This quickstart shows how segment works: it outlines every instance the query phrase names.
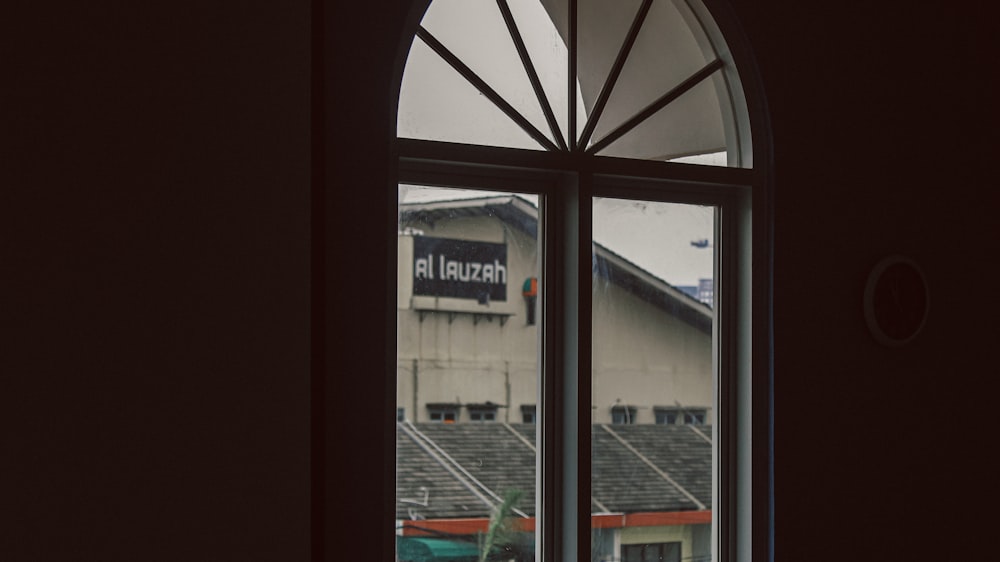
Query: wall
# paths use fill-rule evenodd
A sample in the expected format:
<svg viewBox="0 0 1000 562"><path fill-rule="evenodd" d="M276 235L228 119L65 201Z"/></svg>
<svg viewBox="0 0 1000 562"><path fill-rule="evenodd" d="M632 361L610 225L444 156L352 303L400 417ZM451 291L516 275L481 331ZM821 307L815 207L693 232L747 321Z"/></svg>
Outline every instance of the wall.
<svg viewBox="0 0 1000 562"><path fill-rule="evenodd" d="M308 275L308 11L304 2L217 4L153 1L142 3L9 2L4 20L2 218L4 341L2 377L5 496L0 550L7 559L304 559L308 544L308 360L339 366L338 373L377 372L370 358L389 356L384 326L394 320L388 276L351 293L337 263L381 263L390 269L395 217L391 213L392 72L407 2L337 4L314 16L326 28L326 114L313 114L332 131L319 163L332 195L321 202L329 260L318 262L329 296L311 306L331 319L322 352L309 358ZM866 4L863 9L836 4L733 0L761 66L774 132L776 560L954 560L991 550L997 461L988 456L996 384L991 374L998 302L989 296L997 205L994 172L997 84L991 71L998 52L987 5ZM329 451L311 498L329 510L320 523L332 557L352 550L375 558L391 520L392 500L381 484L391 471L391 425L355 423L372 415L373 401L344 401L345 396L392 396L388 380L372 377L332 377L322 389L328 423L313 439ZM859 303L866 273L879 257L892 251L920 261L932 287L931 319L921 339L905 349L881 349L865 331ZM928 410L960 413L962 424L946 424ZM960 285L977 279L982 294L970 299ZM380 420L394 415L387 399Z"/></svg>
<svg viewBox="0 0 1000 562"><path fill-rule="evenodd" d="M605 280L595 279L593 286L594 302L593 350L592 419L593 423L611 423L611 407L619 398L622 404L637 406L637 424L655 423L654 406L674 407L676 402L688 407L705 409L711 416L713 399L712 354L712 337L660 308Z"/></svg>
<svg viewBox="0 0 1000 562"><path fill-rule="evenodd" d="M704 530L710 529L710 525L677 525L673 526L647 527L627 527L620 530L620 545L618 551L620 555L622 545L681 542L681 560L703 560L710 556L710 551L698 551L694 542L696 534L702 535Z"/></svg>
<svg viewBox="0 0 1000 562"><path fill-rule="evenodd" d="M989 69L999 50L983 3L947 7L879 2L859 9L844 5L789 4L738 0L734 3L755 49L768 98L774 133L774 297L776 540L778 560L958 560L993 551L990 527L998 497L992 482L1000 465L983 449L998 424L991 413L998 385L992 376L998 302L991 297L992 259L998 250L996 177L991 169L997 149L997 79ZM908 347L892 350L875 344L864 324L861 302L867 272L880 258L893 252L910 256L922 266L931 289L930 317L924 333ZM947 423L928 411L961 414L961 423ZM974 298L959 288L966 279L980 280Z"/></svg>
<svg viewBox="0 0 1000 562"><path fill-rule="evenodd" d="M0 559L15 562L34 560L308 560L309 551L309 7L307 2L221 4L154 0L150 2L11 2L4 5L0 117L0 304L0 458Z"/></svg>
<svg viewBox="0 0 1000 562"><path fill-rule="evenodd" d="M488 306L479 304L476 300L416 295L396 304L401 307L397 315L397 406L406 408L406 419L417 422L430 421L426 403L453 403L472 404L489 402L509 406L497 409L498 421L521 422L521 405L536 405L538 342L537 325L526 324L526 305L520 289L525 278L538 275L538 257L534 238L496 218L484 217L440 219L433 225L422 223L407 224L430 237L460 239L507 244L505 301L491 301ZM408 259L404 250L400 252L398 278L406 278L407 285L401 285L399 290L412 292L412 237L400 236L399 248L410 247ZM507 314L504 324L499 317L480 316L475 313ZM459 422L468 421L468 409L462 408L459 413ZM421 313L418 309L442 310L434 313ZM453 316L448 311L462 311Z"/></svg>

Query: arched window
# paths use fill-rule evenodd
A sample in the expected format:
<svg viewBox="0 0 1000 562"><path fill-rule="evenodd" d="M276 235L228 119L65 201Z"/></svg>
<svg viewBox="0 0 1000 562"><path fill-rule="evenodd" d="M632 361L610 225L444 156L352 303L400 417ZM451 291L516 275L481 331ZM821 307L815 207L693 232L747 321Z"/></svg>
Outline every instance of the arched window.
<svg viewBox="0 0 1000 562"><path fill-rule="evenodd" d="M768 142L762 100L753 96L752 62L739 43L724 6L692 0L435 0L415 6L412 40L400 84L396 147L398 157L397 409L407 413L397 424L396 507L398 560L485 556L499 560L645 560L643 553L669 552L677 560L750 560L767 549L769 380ZM449 404L451 419L441 425L441 404Z"/></svg>

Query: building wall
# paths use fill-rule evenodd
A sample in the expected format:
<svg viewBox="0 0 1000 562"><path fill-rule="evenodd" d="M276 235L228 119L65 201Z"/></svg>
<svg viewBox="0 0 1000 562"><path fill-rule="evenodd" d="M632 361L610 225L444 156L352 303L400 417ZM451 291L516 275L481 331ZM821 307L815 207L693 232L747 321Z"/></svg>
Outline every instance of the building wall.
<svg viewBox="0 0 1000 562"><path fill-rule="evenodd" d="M598 423L611 423L611 406L618 403L636 406L637 423L651 423L655 422L653 408L657 406L672 407L679 403L684 406L705 408L710 414L713 399L712 354L711 336L612 283L594 280L593 363L594 374L593 383L593 422Z"/></svg>
<svg viewBox="0 0 1000 562"><path fill-rule="evenodd" d="M0 31L6 45L0 66L0 265L0 429L2 485L0 559L10 562L76 560L282 560L302 562L310 557L310 12L309 1L227 3L150 0L142 3L16 2L5 5Z"/></svg>
<svg viewBox="0 0 1000 562"><path fill-rule="evenodd" d="M417 223L408 225L434 237L471 240L507 244L507 293L505 301L492 301L486 306L472 299L442 298L412 294L413 264L412 237L399 236L397 312L397 407L405 407L407 420L428 421L427 403L480 404L490 402L503 406L496 411L498 421L521 422L521 405L535 405L538 373L538 324L527 325L525 300L521 293L524 279L538 276L537 244L529 235L494 218L481 217L440 221L433 225ZM468 411L462 407L458 421L468 421Z"/></svg>
<svg viewBox="0 0 1000 562"><path fill-rule="evenodd" d="M435 237L506 243L508 248L507 301L481 305L474 300L413 295L413 238L404 234L398 237L397 346L397 408L404 408L407 420L428 421L427 403L481 404L488 401L502 406L496 414L499 421L521 421L521 407L537 404L539 324L526 324L526 305L520 289L525 278L538 276L537 242L519 229L513 228L495 217L440 219L433 224L408 222L405 226ZM636 423L655 423L653 407L682 405L711 411L713 396L711 336L614 284L599 280L595 281L593 423L611 423L613 404L636 407ZM505 323L477 314L500 313L511 315ZM468 411L462 408L458 421L468 421Z"/></svg>
<svg viewBox="0 0 1000 562"><path fill-rule="evenodd" d="M711 544L701 539L706 532L710 533L710 525L677 525L673 526L633 527L625 527L620 530L620 545L648 544L677 542L681 542L681 560L702 562L710 560L710 552L706 548Z"/></svg>

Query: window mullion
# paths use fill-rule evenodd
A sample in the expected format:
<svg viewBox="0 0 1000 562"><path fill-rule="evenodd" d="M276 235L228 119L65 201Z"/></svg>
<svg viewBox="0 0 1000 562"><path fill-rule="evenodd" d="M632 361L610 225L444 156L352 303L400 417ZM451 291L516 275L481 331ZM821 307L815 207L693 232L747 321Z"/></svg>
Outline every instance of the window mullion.
<svg viewBox="0 0 1000 562"><path fill-rule="evenodd" d="M544 246L542 290L545 314L544 325L542 399L542 423L540 439L541 518L538 556L544 561L569 561L589 558L590 540L590 465L591 273L591 176L567 174L553 193L544 200L543 242Z"/></svg>
<svg viewBox="0 0 1000 562"><path fill-rule="evenodd" d="M636 14L630 28L601 90L586 123L579 142L581 147L586 148L614 88L651 6L653 0L644 0Z"/></svg>
<svg viewBox="0 0 1000 562"><path fill-rule="evenodd" d="M540 201L541 232L540 241L542 246L541 257L542 331L541 360L542 370L540 381L538 410L540 418L536 431L536 440L538 444L536 496L537 531L536 542L536 558L541 561L555 561L563 558L565 520L559 514L566 493L564 489L565 460L561 453L563 449L565 408L564 376L560 376L565 370L565 306L560 297L565 294L564 285L565 272L562 251L566 234L565 217L562 209L566 206L564 189L555 189Z"/></svg>
<svg viewBox="0 0 1000 562"><path fill-rule="evenodd" d="M557 146L535 127L494 89L490 86L454 54L450 51L428 31L421 26L417 31L416 35L448 64L494 104L499 109L512 120L530 136L543 147L548 150L558 150Z"/></svg>
<svg viewBox="0 0 1000 562"><path fill-rule="evenodd" d="M574 249L578 258L575 278L576 284L577 341L576 400L576 428L577 450L576 465L578 503L577 507L576 542L579 556L574 559L581 560L590 559L592 496L591 488L592 404L592 336L593 224L593 202L594 188L593 175L586 170L577 175L576 184L577 245Z"/></svg>
<svg viewBox="0 0 1000 562"><path fill-rule="evenodd" d="M648 105L615 129L586 149L588 154L596 154L615 141L626 134L647 119L699 84L717 70L725 65L721 59L715 59L707 64L700 70Z"/></svg>

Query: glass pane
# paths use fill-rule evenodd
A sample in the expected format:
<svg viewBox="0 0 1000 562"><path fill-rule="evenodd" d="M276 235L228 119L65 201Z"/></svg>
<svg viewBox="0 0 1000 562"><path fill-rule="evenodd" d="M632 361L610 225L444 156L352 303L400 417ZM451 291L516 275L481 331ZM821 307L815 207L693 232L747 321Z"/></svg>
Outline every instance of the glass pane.
<svg viewBox="0 0 1000 562"><path fill-rule="evenodd" d="M591 115L596 102L631 26L633 20L641 4L641 0L618 0L611 2L604 0L578 0L578 41L577 54L578 80L587 115ZM582 134L585 124L582 120L577 127Z"/></svg>
<svg viewBox="0 0 1000 562"><path fill-rule="evenodd" d="M510 0L509 4L513 16L535 68L544 91L552 109L564 140L568 141L568 104L567 100L568 52L565 41L554 22L560 22L560 29L565 29L566 9L564 5L552 6L550 2L545 5L537 0ZM585 121L586 114L580 86L578 82L576 92L577 123L580 128ZM552 15L545 10L553 10Z"/></svg>
<svg viewBox="0 0 1000 562"><path fill-rule="evenodd" d="M421 24L540 131L553 141L542 110L496 1L476 0L434 0L425 14ZM545 32L543 25L520 30L523 37L528 31ZM543 66L548 62L541 59Z"/></svg>
<svg viewBox="0 0 1000 562"><path fill-rule="evenodd" d="M429 7L420 24L550 140L555 138L544 116L542 108L496 2L460 0L435 0ZM495 130L508 128L494 121L511 119L496 109L484 113L477 107L483 102L494 105L470 85L464 96L451 95L445 100L439 98L450 84L438 82L439 76L444 75L446 80L456 79L438 65L433 64L421 57L415 58L410 55L404 75L404 87L401 93L401 105L407 96L416 98L407 101L414 114L404 122L400 120L400 136L437 140L538 149L540 145L531 139L527 145L523 139L527 134L516 134L511 141L503 137L496 142L481 134L470 138L467 134L456 137L454 128L444 127L426 128L424 121L434 119L433 115L421 114L421 109L428 103L438 106L441 112L457 111L462 114L462 120L450 119L456 123L464 123L464 128ZM565 122L565 48L547 14L536 1L520 0L510 3L511 10L541 83L550 95L557 94L561 105ZM413 46L424 43L417 38Z"/></svg>
<svg viewBox="0 0 1000 562"><path fill-rule="evenodd" d="M415 38L407 63L400 95L397 125L400 137L530 149L544 148L420 40ZM718 56L699 21L687 4L679 0L654 0L587 145L595 143ZM496 91L548 139L555 138L496 2L483 0L433 0L420 23ZM717 73L599 152L603 156L678 161L709 165L740 165L725 154L739 149L729 92L721 71ZM643 0L580 0L578 9L577 88L577 133L582 133ZM508 0L511 12L563 138L568 134L566 5L556 0Z"/></svg>
<svg viewBox="0 0 1000 562"><path fill-rule="evenodd" d="M534 556L536 415L540 321L537 196L504 194L400 185L398 212L397 358L396 428L396 527L398 560L477 560L483 553L527 560Z"/></svg>
<svg viewBox="0 0 1000 562"><path fill-rule="evenodd" d="M541 145L531 137L470 83L418 38L412 44L402 82L397 119L397 134L401 137L515 148L542 149Z"/></svg>
<svg viewBox="0 0 1000 562"><path fill-rule="evenodd" d="M712 444L715 409L713 310L715 212L713 207L603 198L593 200L593 285L592 460L593 560L712 560Z"/></svg>
<svg viewBox="0 0 1000 562"><path fill-rule="evenodd" d="M608 103L606 120L602 119L603 131L609 131L699 70L715 57L707 58L674 3L669 0L654 0L646 17ZM599 128L599 137L604 135Z"/></svg>
<svg viewBox="0 0 1000 562"><path fill-rule="evenodd" d="M701 69L716 58L706 40L699 42L696 35L701 29L689 27L689 23L698 24L691 18L685 18L686 4L680 7L670 0L654 0L604 111L593 138L600 139ZM684 115L696 110L701 113L692 115L683 123L661 123L644 128L605 153L630 157L667 159L672 155L684 155L718 151L725 146L718 96L712 89L704 89L697 92L700 103L685 100Z"/></svg>
<svg viewBox="0 0 1000 562"><path fill-rule="evenodd" d="M717 88L721 81L712 77L720 75L717 71L627 133L600 151L599 155L658 160L674 160L682 157L712 153L726 153L726 137L722 114L719 108L719 98ZM691 163L714 164L717 160L696 160Z"/></svg>

